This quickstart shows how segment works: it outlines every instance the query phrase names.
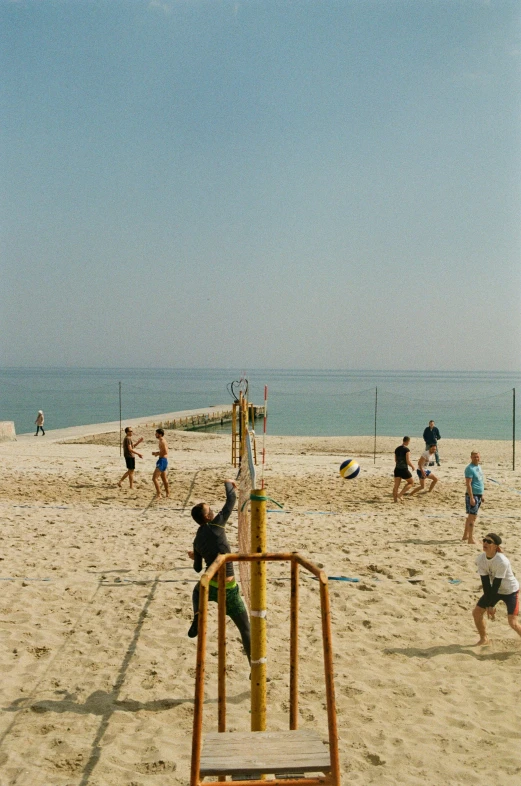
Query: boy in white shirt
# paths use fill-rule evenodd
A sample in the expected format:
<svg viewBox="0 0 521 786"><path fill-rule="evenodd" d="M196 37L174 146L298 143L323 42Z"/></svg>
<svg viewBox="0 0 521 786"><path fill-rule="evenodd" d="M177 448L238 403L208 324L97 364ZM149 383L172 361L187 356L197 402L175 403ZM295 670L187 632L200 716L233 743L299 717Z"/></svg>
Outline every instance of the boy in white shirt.
<svg viewBox="0 0 521 786"><path fill-rule="evenodd" d="M490 532L483 540L483 551L476 559L477 568L481 578L484 593L473 610L473 618L480 637L476 646L490 644L486 631L484 617L486 611L488 619L495 620L495 606L501 599L506 605L509 625L521 636L521 626L517 620L519 609L519 583L514 575L509 561L502 552L500 547L502 542L501 536Z"/></svg>

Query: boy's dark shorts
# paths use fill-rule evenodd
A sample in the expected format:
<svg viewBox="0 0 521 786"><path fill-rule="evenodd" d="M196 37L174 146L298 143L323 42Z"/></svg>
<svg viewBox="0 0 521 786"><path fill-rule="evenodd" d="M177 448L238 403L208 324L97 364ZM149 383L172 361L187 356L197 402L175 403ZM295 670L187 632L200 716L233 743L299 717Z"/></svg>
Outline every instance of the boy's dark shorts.
<svg viewBox="0 0 521 786"><path fill-rule="evenodd" d="M498 595L496 602L493 605L495 606L499 601L503 601L506 605L508 615L518 615L519 611L519 590L508 595ZM481 608L487 609L486 596L482 595L477 604Z"/></svg>
<svg viewBox="0 0 521 786"><path fill-rule="evenodd" d="M226 589L226 614L232 618L241 616L246 611L246 607L240 592L238 584L234 583L232 587ZM218 602L218 587L210 581L209 590L209 601Z"/></svg>
<svg viewBox="0 0 521 786"><path fill-rule="evenodd" d="M474 507L470 505L470 497L467 493L465 496L466 509L466 513L472 515L477 515L482 501L482 495L474 494L475 503Z"/></svg>
<svg viewBox="0 0 521 786"><path fill-rule="evenodd" d="M135 470L135 458L133 457L125 457L126 466L128 470Z"/></svg>

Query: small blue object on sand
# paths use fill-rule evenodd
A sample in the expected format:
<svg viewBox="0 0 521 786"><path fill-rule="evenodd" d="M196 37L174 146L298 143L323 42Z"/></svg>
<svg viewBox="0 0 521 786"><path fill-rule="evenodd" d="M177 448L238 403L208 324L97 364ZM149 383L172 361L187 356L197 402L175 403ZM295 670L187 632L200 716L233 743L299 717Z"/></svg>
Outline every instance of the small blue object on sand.
<svg viewBox="0 0 521 786"><path fill-rule="evenodd" d="M360 582L360 579L356 578L347 577L341 576L329 576L327 577L329 581L343 581L347 582L356 583ZM314 576L310 577L315 580L318 580L318 578Z"/></svg>
<svg viewBox="0 0 521 786"><path fill-rule="evenodd" d="M456 585L462 582L458 579L452 579L448 581L450 582L448 583Z"/></svg>

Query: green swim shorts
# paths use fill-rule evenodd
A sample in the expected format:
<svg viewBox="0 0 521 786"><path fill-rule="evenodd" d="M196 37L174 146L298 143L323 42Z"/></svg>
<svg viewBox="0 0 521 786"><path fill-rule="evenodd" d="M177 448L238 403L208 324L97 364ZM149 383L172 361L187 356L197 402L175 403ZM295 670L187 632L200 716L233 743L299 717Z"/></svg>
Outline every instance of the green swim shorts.
<svg viewBox="0 0 521 786"><path fill-rule="evenodd" d="M247 609L240 593L239 587L235 580L229 584L232 586L226 586L226 614L232 618L241 616ZM209 584L209 601L218 602L218 583L211 580Z"/></svg>

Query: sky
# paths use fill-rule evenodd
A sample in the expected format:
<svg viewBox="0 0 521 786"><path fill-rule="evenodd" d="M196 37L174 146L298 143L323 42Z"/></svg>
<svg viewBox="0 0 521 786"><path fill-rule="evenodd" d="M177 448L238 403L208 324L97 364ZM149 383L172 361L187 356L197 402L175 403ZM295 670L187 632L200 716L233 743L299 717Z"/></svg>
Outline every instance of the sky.
<svg viewBox="0 0 521 786"><path fill-rule="evenodd" d="M129 0L0 0L0 366L305 368L455 370L521 370L521 5L515 0Z"/></svg>

